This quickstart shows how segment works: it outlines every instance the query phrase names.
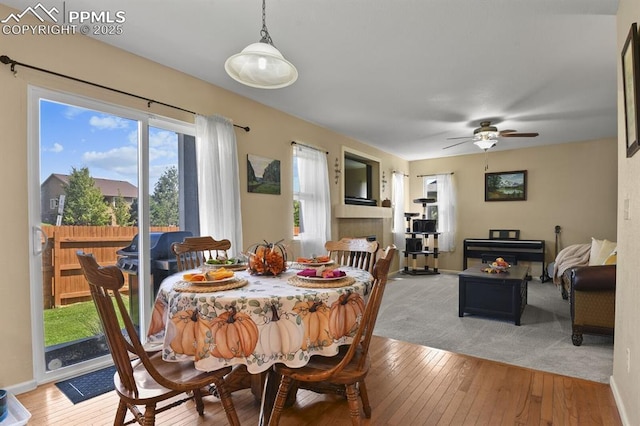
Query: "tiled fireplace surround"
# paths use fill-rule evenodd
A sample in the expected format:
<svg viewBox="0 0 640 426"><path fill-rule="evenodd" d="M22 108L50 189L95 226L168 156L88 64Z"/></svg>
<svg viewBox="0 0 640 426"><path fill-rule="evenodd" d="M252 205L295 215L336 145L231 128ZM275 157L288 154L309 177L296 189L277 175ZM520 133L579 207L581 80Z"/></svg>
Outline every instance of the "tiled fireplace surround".
<svg viewBox="0 0 640 426"><path fill-rule="evenodd" d="M392 208L361 206L340 205L335 207L334 213L338 224L338 237L364 237L375 236L381 247L382 248L392 243Z"/></svg>

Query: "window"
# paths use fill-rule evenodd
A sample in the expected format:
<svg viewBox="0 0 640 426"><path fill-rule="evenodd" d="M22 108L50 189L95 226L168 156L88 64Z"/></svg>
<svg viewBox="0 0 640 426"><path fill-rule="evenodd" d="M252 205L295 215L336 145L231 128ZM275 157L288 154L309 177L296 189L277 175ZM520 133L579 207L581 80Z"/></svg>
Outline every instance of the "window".
<svg viewBox="0 0 640 426"><path fill-rule="evenodd" d="M300 184L298 174L298 169L296 151L294 148L292 161L293 167L293 236L298 237L300 233L302 228L301 224L300 205Z"/></svg>
<svg viewBox="0 0 640 426"><path fill-rule="evenodd" d="M453 180L453 174L447 174L432 175L423 177L423 194L425 198L433 198L437 201L432 204L427 205L427 219L433 219L437 221L437 230L440 234L438 240L439 251L446 252L455 250L456 226L456 203L455 188Z"/></svg>
<svg viewBox="0 0 640 426"><path fill-rule="evenodd" d="M57 209L58 205L58 199L54 198L50 199L50 210L54 210Z"/></svg>
<svg viewBox="0 0 640 426"><path fill-rule="evenodd" d="M298 235L303 256L311 256L324 252L324 243L329 240L331 235L330 224L331 220L328 169L326 157L326 153L318 149L300 144L294 144L292 158L293 162L294 226L297 222L299 229Z"/></svg>
<svg viewBox="0 0 640 426"><path fill-rule="evenodd" d="M437 182L437 176L426 176L424 179L424 191L423 191L425 198L429 198L437 200L435 202L427 205L426 219L438 220L438 205Z"/></svg>

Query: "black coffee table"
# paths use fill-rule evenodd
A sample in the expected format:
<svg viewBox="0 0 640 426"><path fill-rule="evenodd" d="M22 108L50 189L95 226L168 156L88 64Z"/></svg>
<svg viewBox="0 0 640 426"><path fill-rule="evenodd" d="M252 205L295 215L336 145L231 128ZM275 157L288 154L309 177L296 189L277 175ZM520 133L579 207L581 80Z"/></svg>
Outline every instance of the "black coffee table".
<svg viewBox="0 0 640 426"><path fill-rule="evenodd" d="M507 272L499 273L492 273L482 272L485 265L468 268L459 274L459 317L463 317L465 313L483 315L490 317L507 318L514 321L515 325L519 326L522 312L527 303L528 275L529 267L517 265L510 267Z"/></svg>

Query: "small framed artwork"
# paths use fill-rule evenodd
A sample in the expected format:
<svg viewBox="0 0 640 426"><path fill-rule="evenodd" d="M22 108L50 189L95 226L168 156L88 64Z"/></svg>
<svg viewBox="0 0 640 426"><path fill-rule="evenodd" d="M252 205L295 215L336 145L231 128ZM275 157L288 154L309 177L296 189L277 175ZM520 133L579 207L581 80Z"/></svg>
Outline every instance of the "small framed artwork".
<svg viewBox="0 0 640 426"><path fill-rule="evenodd" d="M525 201L527 198L527 170L516 171L489 173L485 173L485 201Z"/></svg>
<svg viewBox="0 0 640 426"><path fill-rule="evenodd" d="M255 155L247 154L247 172L248 192L253 193L258 193L278 195L281 193L280 166L280 161L278 160L262 157Z"/></svg>
<svg viewBox="0 0 640 426"><path fill-rule="evenodd" d="M640 148L640 133L639 128L640 114L640 43L637 28L637 24L633 22L623 48L621 56L622 62L622 74L624 101L625 123L626 156L631 158Z"/></svg>

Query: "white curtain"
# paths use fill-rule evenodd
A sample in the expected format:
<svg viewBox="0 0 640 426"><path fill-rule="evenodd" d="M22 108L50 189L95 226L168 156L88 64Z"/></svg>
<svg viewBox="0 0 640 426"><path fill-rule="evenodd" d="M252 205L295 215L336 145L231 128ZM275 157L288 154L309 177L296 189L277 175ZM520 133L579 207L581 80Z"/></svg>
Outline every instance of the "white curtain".
<svg viewBox="0 0 640 426"><path fill-rule="evenodd" d="M392 191L393 221L393 241L399 251L400 252L405 249L406 227L406 221L404 215L404 175L401 173L394 172L392 176ZM399 256L400 266L401 270L404 266L404 256Z"/></svg>
<svg viewBox="0 0 640 426"><path fill-rule="evenodd" d="M302 228L299 236L301 244L301 255L306 256L325 254L324 244L331 238L331 212L328 169L326 156L325 152L304 146L299 144L295 144L299 183L300 187L299 193L301 224Z"/></svg>
<svg viewBox="0 0 640 426"><path fill-rule="evenodd" d="M204 236L208 235L217 240L224 239L229 239L231 243L230 255L235 255L244 250L243 243L240 195L239 171L236 139L233 124L230 120L220 116L212 116L206 117L197 115L196 120L196 148L198 187L200 234Z"/></svg>
<svg viewBox="0 0 640 426"><path fill-rule="evenodd" d="M456 232L456 198L455 187L453 179L454 174L447 174L437 175L437 188L438 222L437 226L440 233L438 240L438 245L439 251L445 251L449 252L455 250Z"/></svg>

